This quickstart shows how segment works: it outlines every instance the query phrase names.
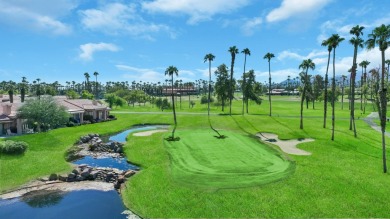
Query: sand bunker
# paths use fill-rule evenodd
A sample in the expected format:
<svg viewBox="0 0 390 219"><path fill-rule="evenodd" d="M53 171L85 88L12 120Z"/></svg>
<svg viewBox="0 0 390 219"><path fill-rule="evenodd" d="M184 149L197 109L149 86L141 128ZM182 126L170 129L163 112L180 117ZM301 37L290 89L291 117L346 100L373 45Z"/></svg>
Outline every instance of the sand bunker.
<svg viewBox="0 0 390 219"><path fill-rule="evenodd" d="M157 130L153 130L141 132L134 133L133 135L136 136L150 136L155 133L162 132L166 132L169 130L163 129L159 129Z"/></svg>
<svg viewBox="0 0 390 219"><path fill-rule="evenodd" d="M66 192L69 191L90 190L94 190L107 191L114 190L114 186L110 183L90 181L74 182L63 182L57 181L49 183L42 182L38 181L31 183L28 185L11 192L10 192L0 195L0 198L5 199L9 199L19 197L29 192L40 190L58 190Z"/></svg>
<svg viewBox="0 0 390 219"><path fill-rule="evenodd" d="M314 141L314 139L290 140L280 140L276 134L270 133L258 133L256 136L260 138L262 141L266 141L271 143L280 147L280 149L286 153L294 155L311 155L311 153L301 149L297 148L296 146L301 143L310 142Z"/></svg>

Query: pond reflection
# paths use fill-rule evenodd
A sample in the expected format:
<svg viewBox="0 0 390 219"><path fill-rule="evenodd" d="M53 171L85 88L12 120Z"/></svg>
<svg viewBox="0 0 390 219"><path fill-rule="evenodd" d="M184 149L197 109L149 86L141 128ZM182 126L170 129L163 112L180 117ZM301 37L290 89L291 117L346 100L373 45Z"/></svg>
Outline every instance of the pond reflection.
<svg viewBox="0 0 390 219"><path fill-rule="evenodd" d="M43 190L41 194L35 195L30 194L26 197L4 200L0 199L0 218L9 219L16 219L27 218L31 219L54 218L58 219L73 218L71 219L86 218L102 219L111 218L126 218L126 216L121 213L126 210L126 209L119 196L116 191L109 191L107 192L94 190L76 191L69 192L67 193L55 191L45 191Z"/></svg>
<svg viewBox="0 0 390 219"><path fill-rule="evenodd" d="M40 208L47 207L59 204L63 198L66 193L62 191L58 190L37 190L39 191L35 191L29 192L23 195L20 199L20 201L22 201L34 208Z"/></svg>

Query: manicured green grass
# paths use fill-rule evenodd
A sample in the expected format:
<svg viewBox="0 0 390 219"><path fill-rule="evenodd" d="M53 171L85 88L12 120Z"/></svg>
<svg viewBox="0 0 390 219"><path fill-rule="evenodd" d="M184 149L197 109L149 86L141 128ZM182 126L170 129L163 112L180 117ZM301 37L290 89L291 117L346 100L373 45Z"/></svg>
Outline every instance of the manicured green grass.
<svg viewBox="0 0 390 219"><path fill-rule="evenodd" d="M303 144L299 148L312 152L311 156L290 156L296 163L296 169L294 174L284 180L260 186L237 189L203 190L193 186L183 183L175 178L173 152L165 147L163 137L168 134L157 133L150 137L130 137L126 152L131 160L140 164L143 170L137 174L128 182L127 187L123 194L123 198L127 206L144 217L215 217L219 218L236 217L275 217L279 218L294 217L390 217L386 206L390 199L387 195L389 191L387 184L390 175L382 173L381 164L380 134L370 129L363 121L357 121L359 135L356 139L352 137L352 132L348 130L349 120L342 120L337 122L336 131L336 141L330 141L330 128L322 129L322 119L308 119L304 130L299 130L299 119L250 115L245 116L220 117L212 117L213 122L238 133L255 133L259 131L265 131L277 133L283 139L310 137L317 141ZM198 126L198 122L188 123L197 119L190 119L185 115L180 115L178 118L179 124L178 130Z"/></svg>
<svg viewBox="0 0 390 219"><path fill-rule="evenodd" d="M165 141L166 147L170 155L172 175L175 181L189 187L197 187L208 190L214 190L224 188L237 188L262 185L282 179L293 173L294 165L289 161L278 151L262 143L250 136L240 134L226 131L223 133L229 137L222 140L214 137L211 129L207 130L192 130L181 130L176 133L182 139L179 141Z"/></svg>
<svg viewBox="0 0 390 219"><path fill-rule="evenodd" d="M122 195L125 205L144 217L173 217L177 218L190 217L212 217L216 218L249 217L273 217L280 218L303 217L377 217L386 218L390 217L387 206L390 201L389 174L382 174L381 135L369 127L361 118L358 104L356 114L357 138L353 138L353 132L349 130L349 119L348 103L344 103L344 110L340 110L340 103L336 104L336 118L335 141L331 141L331 108L329 104L327 127L322 129L323 103L316 103L314 108L304 109L304 130L299 130L299 100L283 97L273 97L273 117L268 117L268 103L265 99L261 105L250 104L249 115L241 116L241 102L235 101L232 109L234 116L220 115L221 107L213 106L211 120L213 126L229 137L237 135L236 139L247 138L245 142L255 140L248 137L260 132L270 132L278 134L280 139L313 138L314 142L300 144L299 148L311 152L312 156L303 156L283 155L295 162L295 172L281 180L258 186L229 189L212 189L200 186L202 177L196 178L195 186L180 180L175 169L175 155L183 154L184 146L169 145L163 139L170 133L157 133L147 137L129 136L125 151L130 161L139 164L143 169L128 181ZM38 177L45 176L53 172L70 171L70 165L63 160L65 152L79 136L89 133L109 134L126 129L135 124L150 123L172 123L172 117L170 113L157 114L158 110L148 106L121 108L116 111L140 111L152 113L117 114L117 121L71 128L58 129L46 133L12 137L15 140L23 140L29 143L30 147L24 155L19 157L0 155L0 191L16 187ZM208 118L204 115L207 106L197 103L194 109L186 109L183 102L182 110L178 109L178 122L177 135L181 137L183 142L191 146L189 142L202 141L207 146L206 134L193 141L186 138L193 138L191 130L201 130L205 132L209 131ZM234 153L232 157L225 160L221 153L228 154L222 150L215 160L204 154L205 159L217 166L222 163L238 162L240 156L247 156L248 146L244 146L245 150ZM192 157L200 159L202 149L211 155L217 155L209 147L185 153L186 158ZM193 167L197 162L192 162L185 167ZM366 116L370 113L371 107L367 107ZM226 147L234 148L234 144ZM230 110L225 107L225 113ZM193 112L202 114L188 114ZM215 134L210 131L210 136Z"/></svg>
<svg viewBox="0 0 390 219"><path fill-rule="evenodd" d="M33 180L43 176L47 176L52 173L59 173L66 172L71 170L71 165L64 160L66 150L72 146L80 136L90 133L97 133L103 135L111 134L128 128L135 124L147 123L149 117L153 123L154 118L161 118L161 121L166 123L169 121L163 119L165 116L150 115L146 118L131 115L127 115L126 117L113 121L88 125L69 128L62 128L43 133L11 137L10 139L18 141L25 141L30 145L24 155L15 156L0 154L0 192L19 186L31 180Z"/></svg>

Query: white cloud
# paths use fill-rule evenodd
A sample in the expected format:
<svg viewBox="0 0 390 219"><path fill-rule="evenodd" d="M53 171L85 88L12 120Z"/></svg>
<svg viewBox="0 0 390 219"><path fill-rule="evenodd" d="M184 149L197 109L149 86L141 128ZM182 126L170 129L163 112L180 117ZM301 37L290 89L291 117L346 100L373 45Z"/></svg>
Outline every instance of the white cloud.
<svg viewBox="0 0 390 219"><path fill-rule="evenodd" d="M288 19L288 18L296 16L302 16L303 13L307 16L308 13L313 13L320 10L321 9L328 4L331 0L315 0L317 1L309 0L283 0L283 1L280 7L273 10L268 14L266 18L268 22L276 22Z"/></svg>
<svg viewBox="0 0 390 219"><path fill-rule="evenodd" d="M249 4L250 0L235 0L233 1L219 0L164 0L153 0L155 1L142 2L142 8L150 12L158 12L170 14L174 15L181 14L185 14L190 16L188 23L195 24L202 21L209 20L216 14L223 14L228 13L237 9L245 6Z"/></svg>
<svg viewBox="0 0 390 219"><path fill-rule="evenodd" d="M163 73L157 71L152 69L139 68L126 65L116 65L116 68L121 71L124 71L123 77L126 79L130 81L134 81L139 82L137 81L154 82L163 81L162 79L165 77Z"/></svg>
<svg viewBox="0 0 390 219"><path fill-rule="evenodd" d="M200 74L199 73L200 78L205 79L207 79L208 81L209 75L209 68L204 68L206 69L196 69ZM211 67L211 73L212 81L215 76L214 75L214 73L217 69L217 67Z"/></svg>
<svg viewBox="0 0 390 219"><path fill-rule="evenodd" d="M248 36L253 35L253 34L257 28L258 30L263 21L262 22L262 18L258 17L254 17L254 18L247 20L241 28L242 32L246 35Z"/></svg>
<svg viewBox="0 0 390 219"><path fill-rule="evenodd" d="M68 13L72 10L77 6L73 1L60 0L56 1L34 0L35 1L19 0L8 1L0 0L0 22L13 26L17 26L28 29L31 29L35 31L42 31L47 32L58 35L64 35L72 33L72 27L69 25L59 20L60 18Z"/></svg>
<svg viewBox="0 0 390 219"><path fill-rule="evenodd" d="M279 55L277 57L278 60L290 59L294 59L300 61L304 60L305 59L310 59L317 58L317 60L321 60L316 57L322 57L320 56L328 55L328 52L326 51L321 51L315 50L311 51L308 55L304 56L305 55L300 55L297 53L292 52L287 50L280 52Z"/></svg>
<svg viewBox="0 0 390 219"><path fill-rule="evenodd" d="M165 32L169 33L172 38L175 38L175 34L168 26L161 24L156 24L147 22L138 14L136 4L129 4L127 5L119 3L112 3L104 5L98 9L91 9L80 11L81 22L85 28L93 31L97 31L112 35L121 34L128 34L134 36L140 36L149 39L154 39L150 34L152 33Z"/></svg>
<svg viewBox="0 0 390 219"><path fill-rule="evenodd" d="M367 71L374 68L380 68L381 66L381 54L378 48L376 48L372 50L367 50L365 49L359 52L357 56L357 63L360 63L361 61L366 60L370 62L370 64L367 68ZM340 59L336 60L335 67L336 71L336 75L347 75L351 74L347 71L352 67L353 57L351 56L347 56L349 57L344 57ZM322 66L317 70L321 73L325 74L326 70L326 64ZM390 51L386 51L385 57L389 57L390 55ZM358 74L360 74L359 72L361 72L361 68L359 66L358 68ZM329 73L331 74L332 70L332 67L330 66ZM331 65L332 65L332 61L331 59L330 65Z"/></svg>
<svg viewBox="0 0 390 219"><path fill-rule="evenodd" d="M165 68L140 68L127 65L116 65L115 67L119 70L125 72L123 75L124 78L130 81L140 81L155 82L160 82L165 83L165 79L170 80L170 77L165 75ZM179 73L177 77L175 75L174 80L181 80L184 82L194 82L196 79L201 78L203 79L208 78L208 68L206 69L197 69L193 71L192 70L178 69ZM217 68L212 68L212 74L216 69Z"/></svg>
<svg viewBox="0 0 390 219"><path fill-rule="evenodd" d="M296 53L288 51L282 51L277 57L278 60L291 59L301 60L305 59L305 56L300 55Z"/></svg>
<svg viewBox="0 0 390 219"><path fill-rule="evenodd" d="M328 38L333 34L336 33L340 35L342 37L346 39L349 39L353 36L349 33L351 29L358 24L361 26L365 27L363 31L363 32L365 36L371 33L372 29L376 28L382 24L386 24L390 23L390 15L385 15L378 19L369 21L361 22L363 21L357 21L357 23L349 23L345 24L347 18L340 18L333 20L328 20L321 24L320 29L320 33L318 37L317 38L317 42L320 43L324 40Z"/></svg>
<svg viewBox="0 0 390 219"><path fill-rule="evenodd" d="M288 68L290 69L284 69L273 71L272 68L272 64L271 66L271 82L273 82L278 83L282 81L287 80L288 76L292 79L298 76L300 71L299 69L294 69ZM265 81L268 85L269 72L267 71L260 72L256 71L256 79L258 82L265 83Z"/></svg>
<svg viewBox="0 0 390 219"><path fill-rule="evenodd" d="M81 45L80 46L81 52L79 56L80 59L87 61L92 60L93 58L94 53L100 51L108 51L115 52L119 50L119 49L116 45L108 43L89 43Z"/></svg>

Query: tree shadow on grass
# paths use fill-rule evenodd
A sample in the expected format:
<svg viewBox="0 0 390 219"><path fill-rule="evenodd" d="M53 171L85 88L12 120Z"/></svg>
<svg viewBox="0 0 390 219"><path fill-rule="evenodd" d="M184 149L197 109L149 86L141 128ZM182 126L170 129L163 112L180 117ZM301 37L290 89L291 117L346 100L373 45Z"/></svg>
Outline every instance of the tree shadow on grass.
<svg viewBox="0 0 390 219"><path fill-rule="evenodd" d="M180 141L180 137L174 137L170 136L164 139L167 141Z"/></svg>

